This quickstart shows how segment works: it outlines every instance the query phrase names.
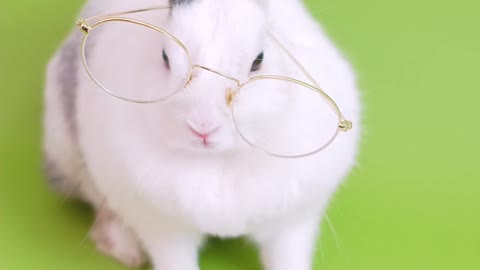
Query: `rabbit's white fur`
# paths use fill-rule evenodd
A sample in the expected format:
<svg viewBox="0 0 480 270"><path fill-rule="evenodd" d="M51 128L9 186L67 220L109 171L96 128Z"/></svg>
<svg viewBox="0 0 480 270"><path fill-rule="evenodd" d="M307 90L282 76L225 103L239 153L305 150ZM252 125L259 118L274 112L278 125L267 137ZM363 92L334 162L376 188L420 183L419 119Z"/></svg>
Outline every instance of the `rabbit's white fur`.
<svg viewBox="0 0 480 270"><path fill-rule="evenodd" d="M184 91L164 102L146 105L129 103L115 98L100 90L86 74L78 58L74 57L71 79L76 81L75 89L65 89L65 78L60 77L65 50L79 51L81 33L76 29L63 49L54 57L49 67L46 93L45 150L49 164L55 164L56 175L61 175L67 183L61 186L80 187L80 195L98 210L105 206L133 231L156 269L198 270L197 250L204 235L226 237L247 236L258 243L266 270L299 269L310 269L319 222L331 196L355 164L360 131L360 104L354 76L349 65L298 0L271 1L263 0L194 0L190 3L175 6L171 12L164 11L132 16L164 26L176 35L191 51L194 62L220 71L243 81L248 78L250 65L260 51L265 50L265 60L261 73L284 75L304 79L284 55L275 50L266 33L267 29L276 35L312 74L323 88L337 103L346 117L353 121L354 129L341 135L327 148L316 155L299 159L276 158L252 149L237 136L225 103L225 91L229 82L211 73L201 72ZM83 15L87 16L158 5L167 5L166 1L144 0L90 0ZM204 149L187 127L187 122L199 125L213 123L222 129L211 139L216 143L212 149ZM107 37L92 46L92 59L109 74L122 74L122 67L109 65ZM76 91L71 105L64 100L66 95L63 91ZM277 110L275 103L265 100L268 109ZM282 119L296 116L280 111ZM123 249L138 252L138 247L133 245ZM111 252L121 260L125 252ZM132 242L110 239L113 244ZM148 44L147 50L162 50ZM74 110L71 116L66 115L68 110ZM109 237L120 237L117 232Z"/></svg>

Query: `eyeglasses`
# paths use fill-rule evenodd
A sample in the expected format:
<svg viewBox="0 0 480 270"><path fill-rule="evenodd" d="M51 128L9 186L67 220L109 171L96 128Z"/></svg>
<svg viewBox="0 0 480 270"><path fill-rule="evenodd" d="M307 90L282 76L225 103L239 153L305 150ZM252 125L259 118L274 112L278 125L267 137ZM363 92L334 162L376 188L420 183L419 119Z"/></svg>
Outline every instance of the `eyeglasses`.
<svg viewBox="0 0 480 270"><path fill-rule="evenodd" d="M86 19L80 18L76 25L83 31L84 35L81 45L81 61L88 75L102 90L115 97L132 103L153 103L165 101L186 88L195 80L200 71L215 74L233 82L234 86L226 89L225 102L231 113L233 123L241 138L252 147L275 157L290 158L299 158L315 154L329 146L341 132L346 132L352 128L352 122L345 119L334 100L322 90L307 70L273 34L269 32L269 38L312 84L289 77L277 75L262 75L254 76L243 82L220 71L198 64L192 63L192 57L186 46L175 36L163 29L144 21L125 17L125 15L157 10L169 10L170 6L162 6L95 16ZM101 47L95 51L87 49L94 44ZM176 56L170 59L169 54ZM103 39L106 42L97 42Z"/></svg>

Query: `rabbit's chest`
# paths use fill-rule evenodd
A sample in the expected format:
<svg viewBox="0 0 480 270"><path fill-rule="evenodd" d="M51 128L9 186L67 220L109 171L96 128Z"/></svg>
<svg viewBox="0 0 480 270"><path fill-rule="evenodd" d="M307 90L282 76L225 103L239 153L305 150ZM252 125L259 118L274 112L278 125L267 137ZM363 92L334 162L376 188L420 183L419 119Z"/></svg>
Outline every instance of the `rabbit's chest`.
<svg viewBox="0 0 480 270"><path fill-rule="evenodd" d="M131 180L125 180L125 194L135 190L137 194L141 194L143 201L148 201L149 206L137 205L136 208L150 209L145 214L151 217L166 218L183 223L205 233L226 236L236 236L248 233L266 222L277 218L293 211L310 196L306 191L310 189L305 175L287 166L281 167L259 166L241 166L237 164L235 168L231 168L220 166L211 166L207 169L202 166L191 166L187 169L182 170L173 165L152 174L150 178L145 178L142 185L130 186ZM130 204L124 200L131 197L134 205L138 199L127 194L121 196L117 198L123 197L121 203Z"/></svg>
<svg viewBox="0 0 480 270"><path fill-rule="evenodd" d="M158 178L140 192L151 198L155 207L160 213L178 218L187 223L206 233L227 236L234 236L244 234L252 230L266 221L274 219L294 209L306 200L308 187L307 176L286 166L278 168L258 164L258 166L227 168L220 166L213 166L208 169L192 166L187 170L176 170L170 166L171 172L164 170L158 174Z"/></svg>

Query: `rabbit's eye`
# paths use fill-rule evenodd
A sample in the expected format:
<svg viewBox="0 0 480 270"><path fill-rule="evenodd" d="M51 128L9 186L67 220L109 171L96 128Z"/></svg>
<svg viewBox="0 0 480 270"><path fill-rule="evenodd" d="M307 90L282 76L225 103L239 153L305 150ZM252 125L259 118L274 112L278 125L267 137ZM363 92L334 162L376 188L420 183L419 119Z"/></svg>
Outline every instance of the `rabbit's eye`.
<svg viewBox="0 0 480 270"><path fill-rule="evenodd" d="M260 69L264 58L264 52L261 52L256 58L253 62L251 68L251 70L252 72L257 71Z"/></svg>
<svg viewBox="0 0 480 270"><path fill-rule="evenodd" d="M163 49L162 52L162 57L165 65L169 70L170 66L169 59L165 51L165 49Z"/></svg>

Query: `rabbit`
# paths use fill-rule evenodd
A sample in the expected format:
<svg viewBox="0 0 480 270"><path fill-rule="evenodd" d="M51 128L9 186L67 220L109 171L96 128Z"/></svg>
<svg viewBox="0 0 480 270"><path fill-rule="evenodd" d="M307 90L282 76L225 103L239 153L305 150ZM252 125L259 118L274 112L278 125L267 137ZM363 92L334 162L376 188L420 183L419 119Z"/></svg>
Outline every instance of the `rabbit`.
<svg viewBox="0 0 480 270"><path fill-rule="evenodd" d="M243 81L256 74L278 74L308 80L293 69L294 65L274 50L268 33L273 33L303 65L334 100L355 126L350 132L340 134L332 144L316 154L300 158L279 158L257 150L244 142L235 129L225 99L225 92L231 82L209 72L198 72L184 89L166 101L150 104L136 104L112 97L100 89L85 72L80 58L81 31L75 28L48 64L45 97L44 128L44 170L53 188L61 194L85 201L91 205L97 216L89 234L100 251L131 267L137 267L149 261L154 269L198 270L198 251L207 236L215 236L223 238L244 237L257 244L265 270L311 270L319 224L330 199L356 164L361 132L361 109L360 94L352 67L299 0L272 1L268 0L89 0L81 13L87 16L162 5L171 6L169 11L152 12L144 17L166 28L187 46L195 62ZM110 40L106 38L91 45L89 56L108 74L121 74L122 68L103 61L101 56L109 53L109 44L120 44L121 40ZM263 100L266 110L278 110L280 121L295 120L295 115L278 107L275 101ZM146 43L145 52L157 53L163 49ZM164 56L165 62L176 57L175 52ZM121 75L115 78L122 83L129 83ZM129 63L140 73L137 63ZM257 58L262 51L264 60ZM305 137L306 141L316 139Z"/></svg>

